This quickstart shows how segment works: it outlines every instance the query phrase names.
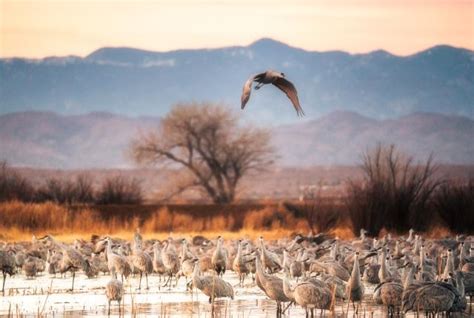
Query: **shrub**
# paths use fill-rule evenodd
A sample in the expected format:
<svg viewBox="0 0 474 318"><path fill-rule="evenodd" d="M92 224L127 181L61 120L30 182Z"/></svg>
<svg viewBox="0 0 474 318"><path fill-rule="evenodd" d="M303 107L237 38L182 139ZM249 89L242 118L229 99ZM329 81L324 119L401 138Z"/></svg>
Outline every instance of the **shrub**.
<svg viewBox="0 0 474 318"><path fill-rule="evenodd" d="M440 217L450 230L456 233L465 233L470 234L474 233L474 179L470 179L468 182L460 183L447 182L441 185L437 192L435 193L433 203Z"/></svg>
<svg viewBox="0 0 474 318"><path fill-rule="evenodd" d="M19 200L27 202L32 200L34 196L34 188L30 182L8 166L6 161L2 161L0 164L0 202L15 200Z"/></svg>
<svg viewBox="0 0 474 318"><path fill-rule="evenodd" d="M139 180L135 179L127 179L121 176L117 176L106 179L103 183L97 194L97 204L137 204L143 202L142 191L141 186Z"/></svg>
<svg viewBox="0 0 474 318"><path fill-rule="evenodd" d="M35 195L35 201L38 202L49 202L47 201L63 204L92 203L95 201L94 192L91 178L85 175L79 175L75 180L64 180L53 178L48 179L45 184L37 189Z"/></svg>
<svg viewBox="0 0 474 318"><path fill-rule="evenodd" d="M411 227L419 231L425 231L430 224L430 209L429 203L433 193L440 183L433 176L435 170L431 156L424 164L415 164L413 158L400 153L393 145L386 147L379 144L376 148L364 154L362 168L364 175L361 183L350 181L347 196L347 209L350 216L355 234L362 228L366 229L370 235L377 236L383 227L390 231L394 231L399 233L408 231Z"/></svg>

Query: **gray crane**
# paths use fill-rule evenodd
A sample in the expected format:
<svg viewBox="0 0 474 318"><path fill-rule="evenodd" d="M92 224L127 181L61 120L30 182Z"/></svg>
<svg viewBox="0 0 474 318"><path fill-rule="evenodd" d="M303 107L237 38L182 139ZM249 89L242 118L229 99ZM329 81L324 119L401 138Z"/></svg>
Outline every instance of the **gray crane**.
<svg viewBox="0 0 474 318"><path fill-rule="evenodd" d="M355 307L355 302L361 302L363 298L365 290L364 286L361 280L360 274L359 261L359 252L356 252L355 255L353 267L352 271L351 276L346 287L346 293L348 298L354 305L355 310L357 315L359 306Z"/></svg>
<svg viewBox="0 0 474 318"><path fill-rule="evenodd" d="M331 291L327 288L325 283L321 282L323 284L317 284L314 282L303 282L298 284L292 288L288 279L288 273L287 271L285 277L283 280L283 287L285 295L290 299L294 300L297 304L304 308L306 312L306 317L308 317L310 312L312 318L314 317L314 309L321 309L322 311L330 309L331 305L332 297Z"/></svg>
<svg viewBox="0 0 474 318"><path fill-rule="evenodd" d="M121 313L121 306L120 306L124 293L123 283L120 281L114 278L113 278L107 283L106 288L106 296L108 300L108 316L110 316L111 307L111 303L112 301L116 301L118 302L119 310L119 317Z"/></svg>
<svg viewBox="0 0 474 318"><path fill-rule="evenodd" d="M134 243L132 246L132 250L131 261L134 268L139 271L140 276L139 281L139 285L138 289L141 290L141 282L143 274L145 274L146 282L146 289L149 290L148 279L148 275L153 272L153 264L151 256L147 253L142 250L142 242L138 235L139 235L138 230L134 238Z"/></svg>
<svg viewBox="0 0 474 318"><path fill-rule="evenodd" d="M126 280L131 273L131 269L130 265L125 257L116 253L112 250L112 241L108 236L106 239L107 244L106 253L107 263L109 271L113 277L113 278L117 279L117 274L121 274L122 283L125 277Z"/></svg>
<svg viewBox="0 0 474 318"><path fill-rule="evenodd" d="M238 240L238 246L237 253L233 261L232 267L234 271L238 274L239 278L239 284L242 288L244 282L245 276L249 273L248 262L251 260L246 260L243 254L242 245L242 240Z"/></svg>
<svg viewBox="0 0 474 318"><path fill-rule="evenodd" d="M389 317L393 317L397 312L398 314L402 301L403 287L401 283L393 281L384 281L375 288L373 296L373 300L378 304L382 304L387 307Z"/></svg>
<svg viewBox="0 0 474 318"><path fill-rule="evenodd" d="M172 239L168 237L168 240L164 242L165 246L161 251L161 255L164 266L168 275L168 279L164 286L168 286L170 290L171 286L172 277L178 273L180 264L178 256L176 250L172 244Z"/></svg>
<svg viewBox="0 0 474 318"><path fill-rule="evenodd" d="M217 239L216 249L214 251L212 255L211 261L215 271L216 271L219 276L222 276L225 272L227 265L228 260L228 256L227 252L223 247L223 239L220 235Z"/></svg>
<svg viewBox="0 0 474 318"><path fill-rule="evenodd" d="M283 287L283 280L277 277L264 273L259 255L256 258L256 282L259 288L272 300L276 301L277 305L277 316L281 316L283 312L282 307L282 303L292 301L284 292Z"/></svg>
<svg viewBox="0 0 474 318"><path fill-rule="evenodd" d="M231 297L229 298L234 299L234 291L232 285L225 281L214 273L210 276L199 276L199 265L195 264L192 278L193 286L202 291L205 295L209 297L209 304L216 298Z"/></svg>
<svg viewBox="0 0 474 318"><path fill-rule="evenodd" d="M16 271L15 257L7 251L3 250L0 250L0 269L2 272L3 276L2 291L2 295L6 294L5 293L5 285L7 273L10 276L14 275Z"/></svg>
<svg viewBox="0 0 474 318"><path fill-rule="evenodd" d="M246 105L250 98L252 87L253 81L258 83L255 87L256 90L260 89L263 85L267 84L271 84L275 86L285 93L292 103L296 111L298 116L304 116L304 112L300 105L296 88L292 83L285 78L285 74L283 73L271 70L266 71L252 76L245 82L242 93L241 98L241 109L244 109Z"/></svg>
<svg viewBox="0 0 474 318"><path fill-rule="evenodd" d="M87 265L83 256L79 251L56 241L51 235L47 235L37 240L39 241L48 242L53 245L56 249L60 250L63 256L62 259L62 263L64 271L70 271L72 274L72 286L70 291L73 293L74 289L75 272L81 269L84 269Z"/></svg>

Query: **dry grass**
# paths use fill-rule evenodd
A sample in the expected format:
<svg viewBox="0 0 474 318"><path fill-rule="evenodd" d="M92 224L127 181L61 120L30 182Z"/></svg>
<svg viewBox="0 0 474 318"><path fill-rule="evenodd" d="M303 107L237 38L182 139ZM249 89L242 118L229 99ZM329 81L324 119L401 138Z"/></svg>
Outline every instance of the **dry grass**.
<svg viewBox="0 0 474 318"><path fill-rule="evenodd" d="M145 237L160 239L167 238L170 234L174 236L189 237L196 235L203 235L211 238L221 235L228 239L232 239L246 237L254 239L262 235L269 239L273 239L290 236L296 233L307 234L310 229L305 218L301 216L297 216L276 204L262 205L205 206L201 205L147 206L119 206L69 207L51 203L24 203L16 201L0 203L0 240L30 240L32 235L40 236L49 233L64 241L71 241L77 238L89 239L92 234L108 234L126 239L131 239L136 228L140 228ZM342 239L347 240L354 238L354 231L349 219L345 218L334 227L327 229L329 233ZM430 237L443 237L451 233L440 224L436 224L425 234Z"/></svg>
<svg viewBox="0 0 474 318"><path fill-rule="evenodd" d="M29 240L33 234L39 236L47 233L51 233L61 240L68 241L78 238L90 238L90 234L108 234L131 239L136 228L140 227L145 236L149 235L154 238L167 238L171 233L182 236L205 235L212 237L224 234L226 238L248 237L255 238L263 234L269 238L275 238L289 235L297 230L303 232L308 231L304 221L294 218L291 213L270 207L240 211L236 209L210 211L197 213L188 206L182 211L163 207L142 215L130 213L127 217L123 212L114 216L110 211L91 207L76 207L72 208L52 203L24 203L16 201L0 203L0 240ZM203 207L196 206L196 210L203 210Z"/></svg>

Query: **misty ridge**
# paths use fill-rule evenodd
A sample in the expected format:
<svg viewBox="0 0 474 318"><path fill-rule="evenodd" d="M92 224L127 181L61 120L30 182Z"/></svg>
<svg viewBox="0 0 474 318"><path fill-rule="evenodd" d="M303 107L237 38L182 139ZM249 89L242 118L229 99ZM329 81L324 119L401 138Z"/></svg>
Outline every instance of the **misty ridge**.
<svg viewBox="0 0 474 318"><path fill-rule="evenodd" d="M84 57L72 56L37 59L8 58L0 60L1 87L0 92L0 113L35 110L59 112L67 115L101 111L136 116L164 116L175 102L198 101L220 101L238 109L243 82L252 74L268 69L276 69L286 73L298 89L301 103L309 119L338 110L354 111L369 117L379 119L399 117L416 112L433 112L474 118L474 51L443 45L439 45L409 56L397 56L381 50L363 54L351 54L340 51L314 52L302 50L271 39L262 39L247 46L155 52L129 48L101 48ZM286 97L271 89L264 88L257 94L253 94L246 118L254 121L273 124L290 123L297 121L292 110L288 108Z"/></svg>
<svg viewBox="0 0 474 318"><path fill-rule="evenodd" d="M417 113L393 119L379 120L346 111L335 111L318 119L308 120L304 122L276 126L272 128L272 142L276 149L278 156L277 165L285 166L344 165L355 165L359 163L363 151L374 146L379 142L396 145L403 151L421 160L426 159L432 152L436 161L443 164L473 164L474 148L472 144L474 133L474 120L465 117L428 113ZM133 163L126 155L131 139L141 132L157 128L161 118L150 116L132 117L109 113L91 113L83 115L61 115L50 112L20 112L0 116L0 142L1 156L15 166L27 166L43 168L65 168L69 169L92 168L126 168L133 167Z"/></svg>

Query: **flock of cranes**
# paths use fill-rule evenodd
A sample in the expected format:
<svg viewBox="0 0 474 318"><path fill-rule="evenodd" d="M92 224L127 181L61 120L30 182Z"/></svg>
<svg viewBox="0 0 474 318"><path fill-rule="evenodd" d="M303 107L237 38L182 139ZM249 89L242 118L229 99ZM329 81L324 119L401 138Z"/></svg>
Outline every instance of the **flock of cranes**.
<svg viewBox="0 0 474 318"><path fill-rule="evenodd" d="M300 236L266 243L261 236L256 242L249 240L224 240L221 236L212 241L200 236L196 237L190 242L184 239L144 240L138 230L130 242L114 238L93 236L90 242L78 240L69 245L56 241L50 234L40 238L35 238L30 242L0 244L0 269L3 274L2 294L4 293L7 275L23 275L34 278L39 272L46 272L52 275L71 273L71 291L73 291L76 272L83 271L90 279L102 273L112 277L105 287L109 312L112 300L120 303L124 296L124 283L132 274L139 277L137 290L141 290L144 276L146 290L150 279L158 279L163 288L177 288L178 279L185 276L187 289L197 288L208 297L210 302L217 298L234 298L236 288L245 288L255 283L265 295L277 304L277 316L282 316L292 304L303 307L307 316L313 317L316 311L334 311L337 306L348 313L351 304L355 315L359 314L362 301L372 303L385 307L390 317L405 312L425 313L429 315L470 312L474 293L474 242L471 237L458 236L454 238L438 239L425 239L411 231L407 237L393 237L389 234L380 239L366 237L365 231L361 231L361 235L357 240L346 241L326 235L315 237ZM223 278L227 271L233 271L238 278L238 285L233 286Z"/></svg>

